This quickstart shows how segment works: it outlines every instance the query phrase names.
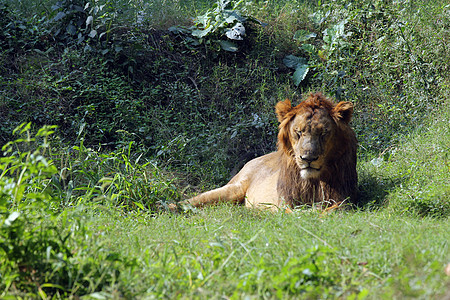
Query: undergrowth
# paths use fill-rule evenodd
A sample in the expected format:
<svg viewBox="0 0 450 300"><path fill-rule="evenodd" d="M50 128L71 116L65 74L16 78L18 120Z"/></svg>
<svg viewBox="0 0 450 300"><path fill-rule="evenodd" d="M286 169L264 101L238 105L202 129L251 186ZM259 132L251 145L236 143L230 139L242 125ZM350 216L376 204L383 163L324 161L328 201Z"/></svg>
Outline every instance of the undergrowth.
<svg viewBox="0 0 450 300"><path fill-rule="evenodd" d="M179 194L173 181L160 170L154 162L141 162L142 154L136 158L131 155L132 143L126 148L106 154L85 147L81 139L79 145L71 148L60 148L56 153L51 145L55 143L52 136L56 126L44 126L32 135L31 123L24 123L16 129L17 139L3 146L4 156L0 158L0 221L1 226L0 241L0 289L8 293L3 295L22 297L39 297L43 299L54 296L63 298L93 293L108 288L119 289L116 285L121 269L134 266L134 260L111 251L103 252L103 243L98 243L83 216L84 210L93 210L119 208L123 211L155 211L171 201L175 201Z"/></svg>
<svg viewBox="0 0 450 300"><path fill-rule="evenodd" d="M449 175L450 137L448 129L449 119L449 110L444 108L437 113L437 117L432 118L423 124L423 127L411 134L410 138L398 145L391 147L377 157L360 164L360 178L363 182L360 186L363 195L369 199L371 194L387 205L394 212L424 217L427 216L447 218L450 214L450 183ZM378 200L374 199L374 203Z"/></svg>

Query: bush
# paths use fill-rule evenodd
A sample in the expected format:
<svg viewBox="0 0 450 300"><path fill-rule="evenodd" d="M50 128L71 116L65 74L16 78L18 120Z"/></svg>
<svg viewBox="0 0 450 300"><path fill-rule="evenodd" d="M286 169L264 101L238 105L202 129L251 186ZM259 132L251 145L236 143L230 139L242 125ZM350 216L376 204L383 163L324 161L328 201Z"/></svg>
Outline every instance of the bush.
<svg viewBox="0 0 450 300"><path fill-rule="evenodd" d="M441 106L443 97L438 86L446 81L440 74L448 73L448 65L440 59L431 59L437 50L441 55L449 59L450 53L437 36L442 36L443 28L431 20L448 20L445 6L429 4L426 10L420 9L411 2L393 3L389 1L378 1L370 2L361 0L350 3L346 1L324 2L310 17L313 26L298 31L292 36L298 45L297 56L290 55L285 57L284 61L287 66L296 70L292 78L296 84L310 84L333 95L339 100L349 100L356 104L354 123L360 144L373 154L384 150L401 139L408 132L414 129L415 125L426 119L429 112Z"/></svg>
<svg viewBox="0 0 450 300"><path fill-rule="evenodd" d="M133 267L135 263L133 259L122 258L119 254L104 250L102 244L96 241L83 216L79 215L87 204L88 208L94 196L92 191L102 188L92 187L75 187L70 183L63 189L60 181L64 175L48 157L52 156L49 137L54 133L55 126L42 127L34 136L30 134L31 124L23 124L15 130L21 137L3 146L4 156L0 158L0 222L1 226L0 237L0 281L1 296L31 297L36 298L80 296L110 289L117 289L120 270ZM83 191L84 195L78 195L78 202L72 201L72 197L76 197L74 190ZM127 187L121 187L120 199L126 198ZM132 164L127 164L125 169L130 170ZM76 207L72 212L67 206ZM105 194L114 195L106 190ZM141 201L146 198L139 196ZM133 185L134 189L140 185ZM140 203L139 207L145 208ZM119 204L117 198L115 204ZM139 188L132 191L137 192ZM127 159L122 155L122 159Z"/></svg>

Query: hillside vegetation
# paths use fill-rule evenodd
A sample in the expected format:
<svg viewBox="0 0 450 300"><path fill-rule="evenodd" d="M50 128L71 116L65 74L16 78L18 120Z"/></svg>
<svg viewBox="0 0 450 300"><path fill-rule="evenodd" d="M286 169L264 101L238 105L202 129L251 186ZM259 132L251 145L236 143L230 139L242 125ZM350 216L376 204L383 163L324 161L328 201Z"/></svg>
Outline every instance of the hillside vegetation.
<svg viewBox="0 0 450 300"><path fill-rule="evenodd" d="M50 0L0 1L0 225L0 297L5 298L202 298L401 299L406 298L437 299L449 297L450 279L444 268L449 264L450 158L450 5L444 1L294 1L196 1ZM349 100L356 106L352 123L358 138L359 208L327 214L305 206L289 215L250 211L242 207L221 206L179 214L166 212L167 204L227 182L246 161L276 149L277 124L273 105L289 97L295 104L312 91L321 91L338 101Z"/></svg>

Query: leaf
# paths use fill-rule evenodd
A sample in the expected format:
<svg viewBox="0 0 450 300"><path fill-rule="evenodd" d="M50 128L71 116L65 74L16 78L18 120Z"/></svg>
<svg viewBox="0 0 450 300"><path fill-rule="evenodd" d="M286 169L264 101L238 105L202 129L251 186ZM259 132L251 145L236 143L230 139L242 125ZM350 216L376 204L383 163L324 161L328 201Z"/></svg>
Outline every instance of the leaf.
<svg viewBox="0 0 450 300"><path fill-rule="evenodd" d="M228 15L225 20L228 24L231 24L235 22L236 21L241 22L245 22L246 20L246 18L242 16L236 11L226 11L225 10L224 15Z"/></svg>
<svg viewBox="0 0 450 300"><path fill-rule="evenodd" d="M296 40L300 42L303 42L308 40L317 36L317 34L309 32L310 31L302 30L298 30L294 35L294 40Z"/></svg>
<svg viewBox="0 0 450 300"><path fill-rule="evenodd" d="M71 35L75 35L77 30L75 26L71 24L69 24L66 29L69 34Z"/></svg>
<svg viewBox="0 0 450 300"><path fill-rule="evenodd" d="M245 28L242 23L238 23L230 29L227 30L226 33L225 33L228 38L234 40L243 40L243 36L245 35Z"/></svg>
<svg viewBox="0 0 450 300"><path fill-rule="evenodd" d="M81 44L85 39L85 37L80 33L79 32L77 40L77 44Z"/></svg>
<svg viewBox="0 0 450 300"><path fill-rule="evenodd" d="M94 24L93 23L93 16L88 16L88 18L86 20L86 28L90 25Z"/></svg>
<svg viewBox="0 0 450 300"><path fill-rule="evenodd" d="M227 41L220 40L219 43L222 49L226 51L233 52L239 51L238 50L238 48L234 43Z"/></svg>
<svg viewBox="0 0 450 300"><path fill-rule="evenodd" d="M288 67L293 69L297 69L298 65L303 65L307 63L307 58L297 57L293 55L288 55L283 59L283 63Z"/></svg>
<svg viewBox="0 0 450 300"><path fill-rule="evenodd" d="M84 13L84 8L78 5L72 5L74 6L70 6L76 11L79 12Z"/></svg>
<svg viewBox="0 0 450 300"><path fill-rule="evenodd" d="M295 69L295 71L293 75L293 78L295 85L299 85L301 81L303 81L307 74L309 70L308 60L305 58L301 57L297 57L293 55L287 55L283 60L283 62L287 67Z"/></svg>
<svg viewBox="0 0 450 300"><path fill-rule="evenodd" d="M64 291L66 289L62 286L57 284L49 283L45 283L43 284L39 287L44 288L56 288Z"/></svg>
<svg viewBox="0 0 450 300"><path fill-rule="evenodd" d="M318 53L318 55L321 59L326 60L327 60L327 52L324 50L319 50Z"/></svg>
<svg viewBox="0 0 450 300"><path fill-rule="evenodd" d="M97 35L97 31L96 30L92 30L89 34L89 37L93 38Z"/></svg>
<svg viewBox="0 0 450 300"><path fill-rule="evenodd" d="M336 41L342 37L344 36L345 25L346 21L345 20L331 27L324 30L323 32L324 38L323 36L323 41L328 44L330 44Z"/></svg>
<svg viewBox="0 0 450 300"><path fill-rule="evenodd" d="M235 15L231 14L225 19L225 21L226 23L231 24L235 22L236 21L238 21L238 19Z"/></svg>
<svg viewBox="0 0 450 300"><path fill-rule="evenodd" d="M203 25L204 28L208 26L207 25L210 20L210 15L209 17L210 12L207 12L205 15L197 16L194 21L196 24L200 24Z"/></svg>
<svg viewBox="0 0 450 300"><path fill-rule="evenodd" d="M142 210L145 210L145 208L142 203L141 203L134 201L133 202L134 204Z"/></svg>
<svg viewBox="0 0 450 300"><path fill-rule="evenodd" d="M324 14L320 11L317 12L312 15L312 21L318 26L322 24L329 16L331 13L330 9L329 11L328 11Z"/></svg>
<svg viewBox="0 0 450 300"><path fill-rule="evenodd" d="M212 31L214 27L212 26L207 27L206 29L202 30L194 30L192 33L192 35L197 37L200 38L204 37L205 36Z"/></svg>
<svg viewBox="0 0 450 300"><path fill-rule="evenodd" d="M304 80L309 70L309 66L306 64L302 64L304 65L298 65L293 75L294 84L297 86Z"/></svg>
<svg viewBox="0 0 450 300"><path fill-rule="evenodd" d="M334 26L334 29L336 33L336 35L340 37L344 35L345 26L346 20L344 20Z"/></svg>
<svg viewBox="0 0 450 300"><path fill-rule="evenodd" d="M12 212L4 222L5 226L9 227L20 215L20 213L18 212Z"/></svg>
<svg viewBox="0 0 450 300"><path fill-rule="evenodd" d="M58 21L64 18L66 15L64 12L58 12L58 13L53 19L53 21Z"/></svg>
<svg viewBox="0 0 450 300"><path fill-rule="evenodd" d="M301 50L302 49L306 52L310 54L316 54L317 52L317 50L315 46L310 44L304 44L301 46Z"/></svg>

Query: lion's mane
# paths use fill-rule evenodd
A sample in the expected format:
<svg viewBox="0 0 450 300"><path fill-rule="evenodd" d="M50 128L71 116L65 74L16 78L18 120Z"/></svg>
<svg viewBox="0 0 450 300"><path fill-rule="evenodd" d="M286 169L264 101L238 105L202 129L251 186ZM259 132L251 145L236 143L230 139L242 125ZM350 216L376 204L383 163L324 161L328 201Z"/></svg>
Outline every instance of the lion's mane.
<svg viewBox="0 0 450 300"><path fill-rule="evenodd" d="M356 154L357 142L355 134L348 123L351 117L352 111L346 112L343 116L339 111L338 106L335 107L332 102L320 93L310 95L306 101L304 101L284 115L282 104L276 106L277 114L285 119L280 120L278 139L278 151L281 152L281 169L279 178L277 184L278 193L282 196L288 205L294 206L319 202L331 203L340 202L344 200L356 201L356 187L357 183L356 160L357 162ZM321 173L320 177L312 179L303 179L300 175L300 170L293 156L292 146L290 142L288 126L294 116L307 107L312 109L321 108L325 108L334 122L336 127L335 133L332 138L333 144L332 151L329 151L326 160L326 169ZM342 199L342 195L346 195L346 199Z"/></svg>

